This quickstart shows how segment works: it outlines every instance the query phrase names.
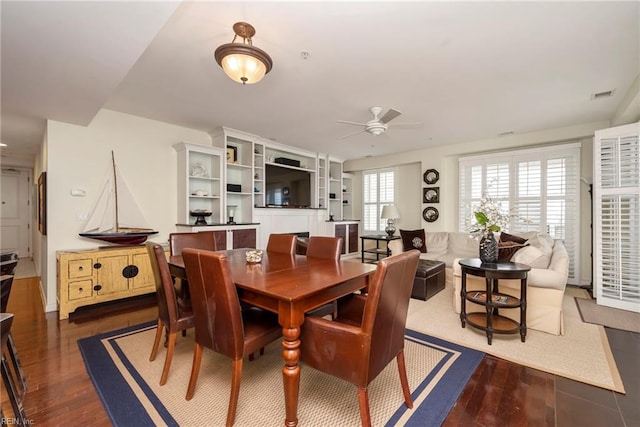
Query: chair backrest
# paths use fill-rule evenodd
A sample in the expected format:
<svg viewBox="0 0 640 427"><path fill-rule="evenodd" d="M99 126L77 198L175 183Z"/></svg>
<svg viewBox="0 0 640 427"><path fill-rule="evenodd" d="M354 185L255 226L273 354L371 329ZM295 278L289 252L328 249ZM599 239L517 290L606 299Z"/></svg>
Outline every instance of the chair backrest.
<svg viewBox="0 0 640 427"><path fill-rule="evenodd" d="M270 234L266 250L268 252L280 253L291 254L295 254L296 248L296 236L291 234Z"/></svg>
<svg viewBox="0 0 640 427"><path fill-rule="evenodd" d="M193 232L173 233L169 234L169 238L170 252L171 256L181 255L184 248L189 248L211 250L211 251L216 250L216 239L213 231L206 231L202 232Z"/></svg>
<svg viewBox="0 0 640 427"><path fill-rule="evenodd" d="M175 328L178 318L178 309L175 289L164 250L159 244L152 242L147 242L146 245L155 282L159 317L170 331Z"/></svg>
<svg viewBox="0 0 640 427"><path fill-rule="evenodd" d="M383 259L378 263L377 269L368 287L368 294L364 309L362 321L362 332L371 336L369 364L369 378L375 378L385 367L404 347L404 337L408 308L415 275L419 258L419 251L413 250Z"/></svg>
<svg viewBox="0 0 640 427"><path fill-rule="evenodd" d="M195 327L195 340L201 345L234 359L242 358L244 347L244 333L241 309L236 287L231 277L231 273L226 254L222 252L214 252L187 248L183 252L183 258L191 293Z"/></svg>
<svg viewBox="0 0 640 427"><path fill-rule="evenodd" d="M343 237L310 236L306 254L307 257L339 260L341 256L343 244Z"/></svg>
<svg viewBox="0 0 640 427"><path fill-rule="evenodd" d="M0 262L0 274L3 275L13 275L17 266L19 260L15 259L13 260L9 260Z"/></svg>
<svg viewBox="0 0 640 427"><path fill-rule="evenodd" d="M12 288L12 284L14 277L13 275L3 275L0 279L0 312L4 313L7 311L7 307L10 294Z"/></svg>
<svg viewBox="0 0 640 427"><path fill-rule="evenodd" d="M14 315L9 313L0 313L0 342L1 348L0 352L4 353L6 347L9 334L12 326L13 320Z"/></svg>

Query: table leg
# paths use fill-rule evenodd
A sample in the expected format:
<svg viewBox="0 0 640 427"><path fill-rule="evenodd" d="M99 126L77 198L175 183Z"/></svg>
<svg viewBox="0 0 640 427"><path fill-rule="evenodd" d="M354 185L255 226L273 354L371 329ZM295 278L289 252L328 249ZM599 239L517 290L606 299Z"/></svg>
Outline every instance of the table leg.
<svg viewBox="0 0 640 427"><path fill-rule="evenodd" d="M521 283L520 306L520 328L521 342L525 342L526 334L527 331L526 318L527 294L527 278L521 279Z"/></svg>
<svg viewBox="0 0 640 427"><path fill-rule="evenodd" d="M463 328L465 328L466 324L466 272L463 268L462 272L460 297L461 299L461 309L460 316L462 327Z"/></svg>
<svg viewBox="0 0 640 427"><path fill-rule="evenodd" d="M492 310L491 304L492 300L492 288L491 279L485 278L486 286L486 299L485 303L486 317L486 335L488 340L488 344L491 345L492 341L493 331L493 314L498 310ZM497 280L495 280L495 287L497 287Z"/></svg>
<svg viewBox="0 0 640 427"><path fill-rule="evenodd" d="M363 238L361 238L361 262L364 263L365 257L365 239Z"/></svg>
<svg viewBox="0 0 640 427"><path fill-rule="evenodd" d="M300 355L300 327L295 327L287 328L283 327L283 352L284 366L282 371L284 388L286 413L285 426L297 426L298 423L297 412L300 376L300 367L298 363Z"/></svg>

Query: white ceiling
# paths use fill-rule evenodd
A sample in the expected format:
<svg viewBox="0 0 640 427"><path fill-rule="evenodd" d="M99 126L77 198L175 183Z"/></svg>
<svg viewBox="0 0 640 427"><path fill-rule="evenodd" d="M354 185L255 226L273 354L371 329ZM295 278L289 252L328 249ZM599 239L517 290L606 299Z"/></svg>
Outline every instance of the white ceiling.
<svg viewBox="0 0 640 427"><path fill-rule="evenodd" d="M315 151L331 153L349 159L494 137L502 132L522 133L611 119L640 71L640 2L181 2L2 2L2 142L9 144L6 153L37 153L46 118L87 126L101 107L206 131L226 126ZM212 57L216 47L233 39L232 24L246 20L257 29L253 42L271 55L274 68L259 84L243 86L228 79ZM418 129L391 128L379 137L364 133L345 139L339 138L360 129L335 120L365 122L370 119L369 106L398 109L404 113L390 123L423 122ZM591 100L591 93L616 90L611 98ZM307 60L300 54L310 52Z"/></svg>

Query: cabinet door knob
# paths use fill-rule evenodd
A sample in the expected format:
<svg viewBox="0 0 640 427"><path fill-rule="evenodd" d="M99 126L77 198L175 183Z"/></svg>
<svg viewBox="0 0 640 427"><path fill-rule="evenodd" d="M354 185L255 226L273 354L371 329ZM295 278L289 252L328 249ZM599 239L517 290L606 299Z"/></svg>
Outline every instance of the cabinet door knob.
<svg viewBox="0 0 640 427"><path fill-rule="evenodd" d="M78 267L79 271L83 271L83 267L81 266Z"/></svg>
<svg viewBox="0 0 640 427"><path fill-rule="evenodd" d="M94 264L93 267L97 269L101 268L102 264L98 262Z"/></svg>
<svg viewBox="0 0 640 427"><path fill-rule="evenodd" d="M95 285L93 288L94 291L100 291L102 288L102 286L98 284L99 285Z"/></svg>
<svg viewBox="0 0 640 427"><path fill-rule="evenodd" d="M80 291L78 292L82 292L83 290L83 288L81 287L77 289Z"/></svg>

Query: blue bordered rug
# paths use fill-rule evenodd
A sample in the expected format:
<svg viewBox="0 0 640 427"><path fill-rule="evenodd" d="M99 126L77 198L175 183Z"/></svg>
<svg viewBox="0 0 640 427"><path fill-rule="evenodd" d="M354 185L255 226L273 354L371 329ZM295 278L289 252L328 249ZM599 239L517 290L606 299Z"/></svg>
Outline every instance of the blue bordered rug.
<svg viewBox="0 0 640 427"><path fill-rule="evenodd" d="M206 349L194 398L188 402L184 399L189 378L193 346L193 331L186 337L178 337L174 358L167 384L161 388L158 384L165 354L162 345L154 363L148 360L155 332L155 321L79 340L78 343L88 372L114 426L211 426L224 425L229 396L231 362L227 359ZM414 331L407 330L405 348L407 373L415 407L411 410L405 407L399 381L396 363L392 363L370 384L369 393L373 425L402 426L440 426L485 354ZM264 355L251 362L245 361L235 426L281 426L284 419L284 404L281 373L281 344L276 342L267 347ZM360 425L356 388L351 385L302 365L298 414L300 425L309 426L337 425L341 426Z"/></svg>

